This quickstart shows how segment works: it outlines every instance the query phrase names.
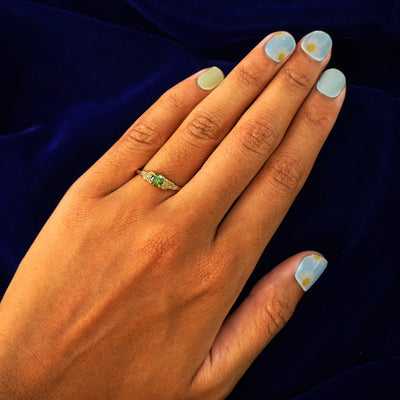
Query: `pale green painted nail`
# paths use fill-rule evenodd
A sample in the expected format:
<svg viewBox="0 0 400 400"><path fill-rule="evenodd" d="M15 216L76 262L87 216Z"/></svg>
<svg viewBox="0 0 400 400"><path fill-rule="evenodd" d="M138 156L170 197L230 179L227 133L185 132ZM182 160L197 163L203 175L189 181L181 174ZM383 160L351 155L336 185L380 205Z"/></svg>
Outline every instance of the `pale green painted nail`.
<svg viewBox="0 0 400 400"><path fill-rule="evenodd" d="M224 79L224 75L222 71L222 70L215 66L213 66L198 76L197 81L198 86L203 89L206 90L210 90L214 88L220 84Z"/></svg>
<svg viewBox="0 0 400 400"><path fill-rule="evenodd" d="M343 73L337 69L333 68L325 71L317 83L317 88L319 92L330 98L334 98L338 96L345 85L346 79Z"/></svg>
<svg viewBox="0 0 400 400"><path fill-rule="evenodd" d="M313 254L303 258L298 267L295 274L295 278L303 290L306 291L314 284L324 271L326 269L328 262L324 257L317 255Z"/></svg>
<svg viewBox="0 0 400 400"><path fill-rule="evenodd" d="M268 40L264 47L265 51L269 58L276 62L281 62L295 49L296 43L293 37L289 33L285 32L277 32L272 38Z"/></svg>
<svg viewBox="0 0 400 400"><path fill-rule="evenodd" d="M302 41L301 46L302 50L313 59L318 61L322 61L330 51L332 47L332 40L328 34L322 31L317 30L308 34Z"/></svg>

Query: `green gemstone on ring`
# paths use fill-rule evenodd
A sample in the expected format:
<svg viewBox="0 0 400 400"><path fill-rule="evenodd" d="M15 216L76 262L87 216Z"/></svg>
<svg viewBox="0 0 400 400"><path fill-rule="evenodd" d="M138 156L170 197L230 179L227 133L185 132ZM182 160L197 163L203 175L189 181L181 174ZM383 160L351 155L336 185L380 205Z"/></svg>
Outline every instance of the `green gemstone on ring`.
<svg viewBox="0 0 400 400"><path fill-rule="evenodd" d="M164 179L162 175L158 174L154 175L153 175L150 180L151 180L151 184L156 187L157 187L161 186L164 182Z"/></svg>

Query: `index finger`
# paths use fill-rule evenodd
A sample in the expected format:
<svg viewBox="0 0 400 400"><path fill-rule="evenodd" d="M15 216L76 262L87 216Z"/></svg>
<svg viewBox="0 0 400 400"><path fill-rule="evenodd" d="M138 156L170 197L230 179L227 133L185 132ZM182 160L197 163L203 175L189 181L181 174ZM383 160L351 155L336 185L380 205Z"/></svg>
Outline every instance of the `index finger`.
<svg viewBox="0 0 400 400"><path fill-rule="evenodd" d="M249 262L255 264L269 241L282 221L305 182L321 149L331 130L337 118L345 97L346 89L344 76L339 70L329 69L322 76L317 85L312 91L304 104L300 109L281 143L251 183L237 201L219 227L217 239L222 248L230 249L234 245L236 253L249 254L254 258ZM334 92L326 92L323 86L328 85L332 86L332 79L339 83ZM337 96L331 97L333 93Z"/></svg>
<svg viewBox="0 0 400 400"><path fill-rule="evenodd" d="M324 54L317 47L317 39L314 48L310 46L304 50L298 45L294 53L252 105L244 114L203 166L196 176L185 186L180 195L182 201L197 198L196 206L205 211L212 211L217 226L233 203L251 181L278 146L299 109L307 97L330 57L331 40L328 34L317 30L306 36L301 43L308 42L308 37L317 36L321 47L325 46ZM313 56L308 49L318 52L318 58Z"/></svg>

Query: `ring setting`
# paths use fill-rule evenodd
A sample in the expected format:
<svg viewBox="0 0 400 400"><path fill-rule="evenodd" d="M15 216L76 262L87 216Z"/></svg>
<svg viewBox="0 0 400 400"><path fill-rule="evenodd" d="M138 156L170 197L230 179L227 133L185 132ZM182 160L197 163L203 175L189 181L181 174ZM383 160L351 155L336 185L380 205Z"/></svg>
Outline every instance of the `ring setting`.
<svg viewBox="0 0 400 400"><path fill-rule="evenodd" d="M136 173L142 176L142 177L145 181L158 188L160 188L164 190L174 190L176 191L181 189L182 188L176 185L176 184L169 180L167 178L160 174L158 174L152 171L147 171L137 170Z"/></svg>

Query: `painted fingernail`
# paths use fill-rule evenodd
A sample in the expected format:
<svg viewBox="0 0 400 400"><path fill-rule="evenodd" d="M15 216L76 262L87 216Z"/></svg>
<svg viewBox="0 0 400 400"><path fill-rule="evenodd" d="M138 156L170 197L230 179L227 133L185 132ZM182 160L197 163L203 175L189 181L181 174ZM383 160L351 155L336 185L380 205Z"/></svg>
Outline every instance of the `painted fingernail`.
<svg viewBox="0 0 400 400"><path fill-rule="evenodd" d="M324 271L328 263L324 257L312 254L303 258L298 267L295 274L295 278L303 290L306 291L314 284Z"/></svg>
<svg viewBox="0 0 400 400"><path fill-rule="evenodd" d="M285 32L277 32L265 45L264 49L269 58L276 62L281 62L295 49L296 43L293 37L289 33Z"/></svg>
<svg viewBox="0 0 400 400"><path fill-rule="evenodd" d="M328 34L322 31L317 30L310 33L304 38L301 44L302 50L312 58L318 61L322 61L330 51L332 47L332 40Z"/></svg>
<svg viewBox="0 0 400 400"><path fill-rule="evenodd" d="M213 66L205 71L200 75L199 75L197 79L197 83L199 87L205 90L210 90L214 88L220 84L224 79L224 75L222 71L222 70L215 66Z"/></svg>
<svg viewBox="0 0 400 400"><path fill-rule="evenodd" d="M317 83L317 90L321 93L330 98L334 98L338 96L345 85L346 81L345 75L339 70L334 68L332 68L325 71Z"/></svg>

